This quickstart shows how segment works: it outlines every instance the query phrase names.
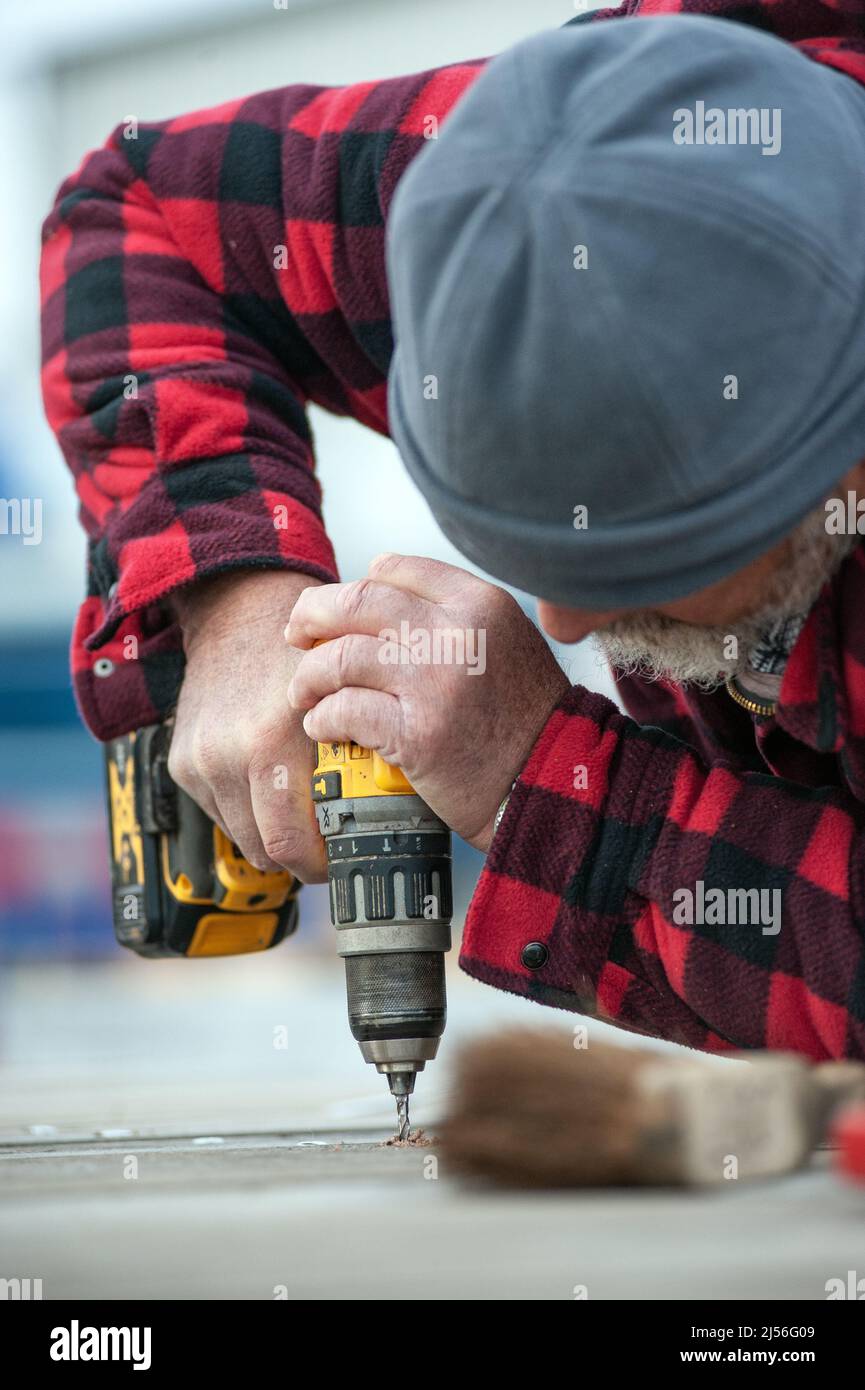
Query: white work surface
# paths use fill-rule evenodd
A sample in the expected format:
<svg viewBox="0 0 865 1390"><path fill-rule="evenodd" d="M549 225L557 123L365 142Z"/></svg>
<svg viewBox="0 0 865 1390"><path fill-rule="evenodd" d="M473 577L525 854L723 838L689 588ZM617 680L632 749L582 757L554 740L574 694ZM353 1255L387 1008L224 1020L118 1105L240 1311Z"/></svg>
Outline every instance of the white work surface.
<svg viewBox="0 0 865 1390"><path fill-rule="evenodd" d="M0 1276L43 1279L43 1298L539 1299L572 1300L583 1285L590 1299L825 1300L827 1280L865 1273L865 1190L843 1184L823 1154L803 1173L755 1186L731 1182L716 1193L610 1190L542 1194L478 1191L449 1179L433 1148L394 1149L382 1146L394 1111L382 1079L363 1065L348 1032L338 963L296 953L291 961L219 962L211 971L129 962L113 966L21 970L4 978L0 1097ZM485 989L451 972L451 1019L441 1060L419 1079L413 1119L433 1130L446 1096L453 1044L473 1032L516 1022L572 1027L574 1020ZM288 1048L274 1047L274 1030L284 1027Z"/></svg>

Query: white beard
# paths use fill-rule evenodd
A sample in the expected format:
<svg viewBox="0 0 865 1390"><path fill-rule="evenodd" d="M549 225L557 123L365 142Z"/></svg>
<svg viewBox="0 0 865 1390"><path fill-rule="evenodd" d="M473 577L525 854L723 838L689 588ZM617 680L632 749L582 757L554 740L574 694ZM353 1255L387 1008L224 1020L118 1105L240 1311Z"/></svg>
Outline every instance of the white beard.
<svg viewBox="0 0 865 1390"><path fill-rule="evenodd" d="M753 613L726 627L700 626L650 612L620 618L592 635L598 649L619 675L636 674L647 680L663 679L682 685L690 685L707 691L717 688L728 677L747 668L748 653L772 625L779 620L808 613L822 589L861 538L826 533L826 508L822 505L809 514L790 535L788 554L767 585L767 590ZM724 655L732 649L736 656Z"/></svg>

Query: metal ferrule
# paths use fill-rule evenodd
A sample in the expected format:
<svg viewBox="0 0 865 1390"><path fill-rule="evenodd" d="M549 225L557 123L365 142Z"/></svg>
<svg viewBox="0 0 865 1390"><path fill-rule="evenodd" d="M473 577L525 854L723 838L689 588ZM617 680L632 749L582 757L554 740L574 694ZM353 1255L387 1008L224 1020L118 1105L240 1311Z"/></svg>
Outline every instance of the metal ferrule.
<svg viewBox="0 0 865 1390"><path fill-rule="evenodd" d="M371 923L356 927L338 927L337 940L338 955L345 956L382 952L447 951L452 947L450 923L438 921Z"/></svg>
<svg viewBox="0 0 865 1390"><path fill-rule="evenodd" d="M437 1053L439 1042L438 1037L403 1039L388 1039L364 1041L359 1044L362 1055L367 1062L374 1063L379 1071L402 1070L407 1062L416 1062L416 1070L422 1070L425 1062L434 1059Z"/></svg>

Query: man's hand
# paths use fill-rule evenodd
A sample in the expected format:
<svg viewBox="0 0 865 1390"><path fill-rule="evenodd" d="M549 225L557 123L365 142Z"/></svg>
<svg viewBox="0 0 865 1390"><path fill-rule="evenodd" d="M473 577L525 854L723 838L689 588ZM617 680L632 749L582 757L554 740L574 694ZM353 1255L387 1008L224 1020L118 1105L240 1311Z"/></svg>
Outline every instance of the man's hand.
<svg viewBox="0 0 865 1390"><path fill-rule="evenodd" d="M286 694L301 654L286 647L282 631L300 592L318 582L303 574L279 571L239 571L202 582L174 595L174 606L183 630L187 665L178 702L169 760L170 775L228 835L252 864L263 869L287 868L304 882L322 881L326 876L325 853L312 808L311 777L315 762L314 751Z"/></svg>
<svg viewBox="0 0 865 1390"><path fill-rule="evenodd" d="M308 588L297 601L285 634L292 646L309 649L297 668L288 695L297 709L307 711L302 725L311 738L322 741L355 741L400 766L423 799L448 825L481 850L489 848L495 814L568 682L544 640L510 594L460 569L429 559L383 554L371 564L368 578L348 584Z"/></svg>

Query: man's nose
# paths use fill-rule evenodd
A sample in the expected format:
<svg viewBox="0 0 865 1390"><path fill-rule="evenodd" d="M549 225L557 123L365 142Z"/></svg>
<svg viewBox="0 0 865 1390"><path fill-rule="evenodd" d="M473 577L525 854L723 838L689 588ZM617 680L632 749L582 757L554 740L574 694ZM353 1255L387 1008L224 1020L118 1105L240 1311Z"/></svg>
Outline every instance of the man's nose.
<svg viewBox="0 0 865 1390"><path fill-rule="evenodd" d="M604 612L595 612L569 608L538 599L537 604L539 621L543 630L557 641L568 643L577 643L618 616L622 610L615 610Z"/></svg>

